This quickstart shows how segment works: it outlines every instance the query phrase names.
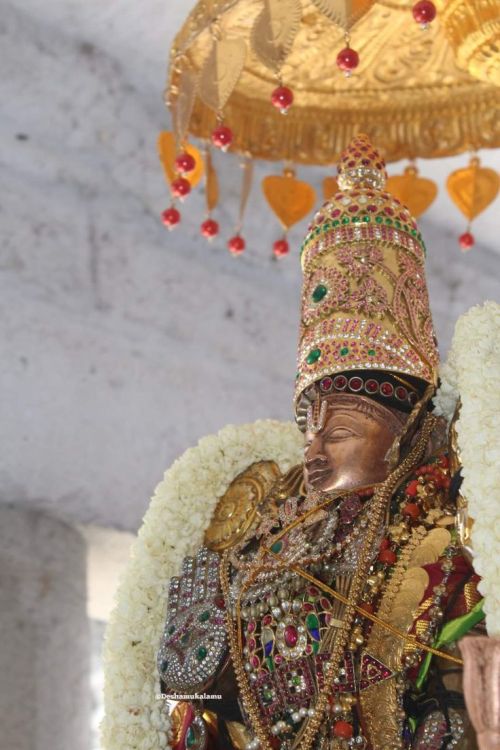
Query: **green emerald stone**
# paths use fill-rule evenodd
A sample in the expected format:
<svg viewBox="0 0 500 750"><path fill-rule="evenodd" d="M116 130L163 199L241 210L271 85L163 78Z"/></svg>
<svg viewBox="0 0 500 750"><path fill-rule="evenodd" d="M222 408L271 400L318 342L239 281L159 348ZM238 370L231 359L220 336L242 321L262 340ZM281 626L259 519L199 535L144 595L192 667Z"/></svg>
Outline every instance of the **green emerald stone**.
<svg viewBox="0 0 500 750"><path fill-rule="evenodd" d="M208 610L204 610L199 616L199 621L202 622L206 622L210 617L210 613Z"/></svg>
<svg viewBox="0 0 500 750"><path fill-rule="evenodd" d="M334 219L333 224L334 227L339 226L340 222L339 220L335 220Z"/></svg>
<svg viewBox="0 0 500 750"><path fill-rule="evenodd" d="M194 730L192 726L190 726L186 734L185 742L185 746L186 748L190 748L194 746L196 742L196 736Z"/></svg>
<svg viewBox="0 0 500 750"><path fill-rule="evenodd" d="M368 355L371 356L375 356L376 353L374 349L369 349L368 351Z"/></svg>
<svg viewBox="0 0 500 750"><path fill-rule="evenodd" d="M167 634L170 635L172 635L175 631L175 627L176 626L172 625L168 628Z"/></svg>
<svg viewBox="0 0 500 750"><path fill-rule="evenodd" d="M319 284L314 290L312 294L312 298L315 303L319 302L324 298L328 291L327 287L323 284Z"/></svg>
<svg viewBox="0 0 500 750"><path fill-rule="evenodd" d="M295 676L293 676L291 681L293 685L297 686L301 684L301 678L297 675Z"/></svg>
<svg viewBox="0 0 500 750"><path fill-rule="evenodd" d="M409 230L409 228L407 224L404 224L403 227L404 230L407 231Z"/></svg>
<svg viewBox="0 0 500 750"><path fill-rule="evenodd" d="M378 215L375 219L376 223L380 223L379 224L383 222L383 217L379 216Z"/></svg>
<svg viewBox="0 0 500 750"><path fill-rule="evenodd" d="M385 222L387 225L392 225L393 221L391 218L387 218L386 217Z"/></svg>
<svg viewBox="0 0 500 750"><path fill-rule="evenodd" d="M354 223L358 223L360 221L360 217L359 216L355 216L352 218L352 222Z"/></svg>
<svg viewBox="0 0 500 750"><path fill-rule="evenodd" d="M306 359L307 364L311 365L317 362L319 359L321 355L321 349L317 348L312 350L311 350Z"/></svg>
<svg viewBox="0 0 500 750"><path fill-rule="evenodd" d="M401 228L401 224L400 222L396 220L395 222L395 226L399 229Z"/></svg>
<svg viewBox="0 0 500 750"><path fill-rule="evenodd" d="M411 230L411 235L415 237L416 235L417 237L417 231L414 229Z"/></svg>
<svg viewBox="0 0 500 750"><path fill-rule="evenodd" d="M272 544L270 548L273 553L277 554L282 551L283 545L282 541L277 541Z"/></svg>
<svg viewBox="0 0 500 750"><path fill-rule="evenodd" d="M207 651L206 647L202 646L200 646L197 651L196 654L198 661L203 661L207 655Z"/></svg>
<svg viewBox="0 0 500 750"><path fill-rule="evenodd" d="M265 688L263 691L263 696L266 701L272 701L273 697L273 692L269 688Z"/></svg>
<svg viewBox="0 0 500 750"><path fill-rule="evenodd" d="M344 224L344 225L349 223L349 219L348 217L344 217L343 219L342 217L342 224Z"/></svg>
<svg viewBox="0 0 500 750"><path fill-rule="evenodd" d="M349 348L347 347L342 347L340 351L340 355L343 356L347 355L349 351Z"/></svg>
<svg viewBox="0 0 500 750"><path fill-rule="evenodd" d="M370 217L368 216L363 216L362 218L363 222L369 223L370 221Z"/></svg>

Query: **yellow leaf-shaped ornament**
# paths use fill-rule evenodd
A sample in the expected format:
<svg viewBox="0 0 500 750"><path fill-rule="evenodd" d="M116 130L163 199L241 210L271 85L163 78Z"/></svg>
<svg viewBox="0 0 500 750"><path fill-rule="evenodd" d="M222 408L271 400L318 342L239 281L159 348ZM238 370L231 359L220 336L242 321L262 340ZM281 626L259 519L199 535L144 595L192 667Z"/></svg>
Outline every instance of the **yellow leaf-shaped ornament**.
<svg viewBox="0 0 500 750"><path fill-rule="evenodd" d="M438 194L437 185L431 180L426 178L420 177L417 168L412 165L405 168L403 175L392 176L387 179L386 186L388 191L406 207L407 207L413 217L417 218L423 214L433 202Z"/></svg>
<svg viewBox="0 0 500 750"><path fill-rule="evenodd" d="M265 0L263 9L255 21L251 36L251 43L254 51L264 65L274 71L278 71L289 52L300 27L302 8L300 0Z"/></svg>
<svg viewBox="0 0 500 750"><path fill-rule="evenodd" d="M499 176L495 170L481 167L478 157L473 157L470 162L469 167L457 170L448 176L447 189L452 200L466 218L470 221L487 208L495 199L499 190Z"/></svg>
<svg viewBox="0 0 500 750"><path fill-rule="evenodd" d="M313 0L313 2L323 14L344 30L348 29L368 11L373 4L375 0Z"/></svg>
<svg viewBox="0 0 500 750"><path fill-rule="evenodd" d="M206 106L218 113L222 111L239 79L245 62L246 52L246 45L243 39L235 38L215 40L201 72L198 91L200 97Z"/></svg>
<svg viewBox="0 0 500 750"><path fill-rule="evenodd" d="M166 179L169 184L177 175L175 167L175 159L177 155L176 148L176 140L174 134L168 131L164 131L159 134L157 144L159 157L164 170ZM190 144L184 144L183 150L192 155L195 160L196 165L193 171L185 174L185 178L187 178L193 188L197 185L204 173L204 167L202 158L198 149Z"/></svg>
<svg viewBox="0 0 500 750"><path fill-rule="evenodd" d="M205 157L206 179L206 203L208 212L213 211L217 205L219 196L218 179L213 164L210 151L208 149Z"/></svg>
<svg viewBox="0 0 500 750"><path fill-rule="evenodd" d="M330 176L323 179L323 196L325 201L330 200L339 190L337 179Z"/></svg>
<svg viewBox="0 0 500 750"><path fill-rule="evenodd" d="M316 200L315 190L307 183L296 179L293 170L286 170L283 176L266 176L262 182L262 188L265 198L285 230L289 228L306 216L314 207Z"/></svg>

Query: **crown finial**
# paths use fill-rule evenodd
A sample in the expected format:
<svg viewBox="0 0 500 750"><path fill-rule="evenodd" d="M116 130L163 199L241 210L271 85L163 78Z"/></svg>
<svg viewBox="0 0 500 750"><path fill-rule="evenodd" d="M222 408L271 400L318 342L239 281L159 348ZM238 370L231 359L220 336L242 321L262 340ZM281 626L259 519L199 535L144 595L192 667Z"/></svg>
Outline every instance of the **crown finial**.
<svg viewBox="0 0 500 750"><path fill-rule="evenodd" d="M347 190L364 187L382 190L385 186L387 176L384 160L372 145L367 135L359 133L350 143L341 155L338 165L338 183L341 190Z"/></svg>

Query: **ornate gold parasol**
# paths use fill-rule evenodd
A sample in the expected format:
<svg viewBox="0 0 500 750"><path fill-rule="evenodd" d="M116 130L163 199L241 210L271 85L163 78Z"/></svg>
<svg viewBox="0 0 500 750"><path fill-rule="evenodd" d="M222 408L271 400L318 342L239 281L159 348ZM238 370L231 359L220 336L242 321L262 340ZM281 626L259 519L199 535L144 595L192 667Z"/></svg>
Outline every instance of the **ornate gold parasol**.
<svg viewBox="0 0 500 750"><path fill-rule="evenodd" d="M332 165L351 138L359 132L367 133L388 161L444 156L500 146L500 93L494 84L500 65L497 41L500 14L495 0L463 0L439 3L444 7L425 31L414 19L426 18L403 0L203 0L197 3L173 42L166 102L171 110L179 149L190 134L251 158L315 165ZM424 11L436 12L431 0L419 0ZM340 59L347 53L345 66Z"/></svg>

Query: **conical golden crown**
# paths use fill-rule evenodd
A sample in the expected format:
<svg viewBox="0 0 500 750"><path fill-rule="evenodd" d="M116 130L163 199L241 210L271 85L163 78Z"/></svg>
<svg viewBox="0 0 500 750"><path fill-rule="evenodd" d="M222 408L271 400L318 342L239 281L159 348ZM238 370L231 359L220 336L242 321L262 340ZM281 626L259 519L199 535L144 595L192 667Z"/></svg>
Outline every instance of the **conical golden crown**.
<svg viewBox="0 0 500 750"><path fill-rule="evenodd" d="M429 383L436 383L439 358L430 310L424 269L425 247L416 223L407 208L385 190L386 173L384 161L365 135L358 135L341 156L338 169L339 190L316 214L302 246L303 290L295 401L297 405L303 391L321 378L354 370L381 371L413 376Z"/></svg>

